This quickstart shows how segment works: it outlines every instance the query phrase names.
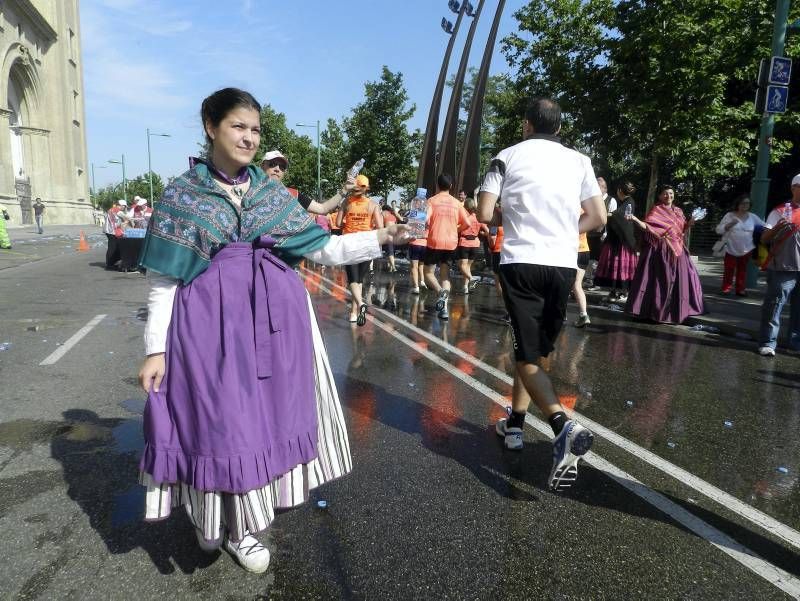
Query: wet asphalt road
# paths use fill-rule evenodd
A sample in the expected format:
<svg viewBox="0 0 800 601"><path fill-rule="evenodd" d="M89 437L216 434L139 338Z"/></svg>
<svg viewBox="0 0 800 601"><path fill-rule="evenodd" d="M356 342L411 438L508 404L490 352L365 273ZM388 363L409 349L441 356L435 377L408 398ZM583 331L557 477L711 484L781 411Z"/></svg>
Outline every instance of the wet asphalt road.
<svg viewBox="0 0 800 601"><path fill-rule="evenodd" d="M355 466L354 473L315 492L330 504L324 511L311 504L281 515L263 539L274 553L270 570L262 576L246 575L226 554L204 555L182 515L154 525L140 522L142 493L136 481L143 397L134 380L142 352L145 288L142 277L102 270L103 250L62 254L63 240L36 242L41 261L0 269L0 342L12 343L0 356L0 524L7 536L0 554L0 599L524 599L781 599L800 592L800 556L794 536L800 528L798 502L800 373L797 355L762 359L740 340L634 322L618 314L592 312L593 325L582 331L567 325L549 365L561 401L635 445L628 450L599 435L594 449L600 463L582 467L577 488L557 496L546 489L551 447L546 437L528 426L523 453L503 452L492 426L504 412L496 401L509 393L510 337L492 287L484 284L471 297L454 296L449 323L440 322L429 309L434 299L410 297L404 274L377 274L370 322L361 329L347 323L341 270L303 272L317 310L348 423ZM645 449L787 526L759 526L732 502L710 500L685 476L673 476L643 460ZM38 365L98 314L107 317L52 366ZM750 567L783 580L782 590ZM614 465L626 474L614 480Z"/></svg>

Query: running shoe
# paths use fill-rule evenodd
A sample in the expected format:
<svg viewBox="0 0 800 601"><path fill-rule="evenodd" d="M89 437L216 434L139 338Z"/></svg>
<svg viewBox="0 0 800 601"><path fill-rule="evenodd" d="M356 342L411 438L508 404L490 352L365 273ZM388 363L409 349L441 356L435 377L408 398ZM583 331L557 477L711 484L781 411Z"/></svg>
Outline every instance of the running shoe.
<svg viewBox="0 0 800 601"><path fill-rule="evenodd" d="M774 348L767 346L761 346L758 350L759 355L767 357L767 356L772 357L776 356L776 352Z"/></svg>
<svg viewBox="0 0 800 601"><path fill-rule="evenodd" d="M616 300L617 303L623 303L627 302L628 298L628 295L626 294L621 294L623 295L619 295Z"/></svg>
<svg viewBox="0 0 800 601"><path fill-rule="evenodd" d="M550 474L549 481L550 489L558 492L568 489L577 479L577 466L580 458L590 450L593 442L593 433L573 420L568 420L559 435L553 440L553 467Z"/></svg>
<svg viewBox="0 0 800 601"><path fill-rule="evenodd" d="M591 324L590 318L589 318L588 314L580 315L574 323L574 326L578 328L582 328L586 326Z"/></svg>
<svg viewBox="0 0 800 601"><path fill-rule="evenodd" d="M367 305L362 303L359 307L356 322L358 326L365 326L367 319Z"/></svg>
<svg viewBox="0 0 800 601"><path fill-rule="evenodd" d="M420 294L420 288L418 287L412 287L410 293L416 295Z"/></svg>
<svg viewBox="0 0 800 601"><path fill-rule="evenodd" d="M446 298L444 299L442 308L438 312L438 317L443 320L449 320L449 315L448 302ZM437 306L440 304L437 300Z"/></svg>
<svg viewBox="0 0 800 601"><path fill-rule="evenodd" d="M481 276L473 276L470 281L468 285L469 289L473 290L477 287L481 280Z"/></svg>
<svg viewBox="0 0 800 601"><path fill-rule="evenodd" d="M447 300L449 296L449 292L443 288L440 292L436 302L435 307L438 312L442 312L446 308Z"/></svg>
<svg viewBox="0 0 800 601"><path fill-rule="evenodd" d="M520 428L507 426L507 418L501 418L496 424L496 432L499 436L504 438L504 445L506 449L520 451L523 447L523 430Z"/></svg>

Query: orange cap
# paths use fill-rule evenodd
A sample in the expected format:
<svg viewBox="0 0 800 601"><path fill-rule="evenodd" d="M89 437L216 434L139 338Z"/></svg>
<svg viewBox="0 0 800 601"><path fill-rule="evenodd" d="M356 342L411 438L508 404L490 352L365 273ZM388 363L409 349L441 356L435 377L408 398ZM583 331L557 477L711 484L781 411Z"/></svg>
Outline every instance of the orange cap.
<svg viewBox="0 0 800 601"><path fill-rule="evenodd" d="M369 180L367 176L361 174L357 176L355 181L355 185L361 187L369 188Z"/></svg>

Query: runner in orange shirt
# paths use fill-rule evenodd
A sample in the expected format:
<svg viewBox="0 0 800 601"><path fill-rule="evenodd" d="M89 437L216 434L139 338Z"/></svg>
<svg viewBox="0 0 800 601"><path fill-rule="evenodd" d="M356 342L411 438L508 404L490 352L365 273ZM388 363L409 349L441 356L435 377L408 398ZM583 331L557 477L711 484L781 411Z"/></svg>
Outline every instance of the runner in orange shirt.
<svg viewBox="0 0 800 601"><path fill-rule="evenodd" d="M356 177L353 195L349 197L345 205L337 217L337 226L342 228L342 235L382 228L383 224L383 217L379 205L366 196L369 186L369 179L363 175ZM362 294L363 281L369 269L370 261L345 266L351 297L351 309L349 321L362 327L366 322L367 306L364 302Z"/></svg>
<svg viewBox="0 0 800 601"><path fill-rule="evenodd" d="M484 224L479 223L475 214L477 208L477 204L473 198L467 198L464 203L464 207L468 214L468 224L466 228L461 231L458 246L456 257L458 261L459 268L465 279L462 291L465 294L469 294L470 290L474 289L481 277L473 277L471 270L472 264L476 257L481 244L479 237L480 234L489 235L489 228Z"/></svg>
<svg viewBox="0 0 800 601"><path fill-rule="evenodd" d="M469 215L459 201L449 193L453 183L452 176L442 173L437 180L437 194L429 199L427 209L427 221L428 229L427 244L424 262L424 274L427 285L438 294L436 305L439 318L445 320L449 319L448 300L451 287L449 276L450 263L454 259L459 237L459 232L468 226ZM439 265L439 280L435 276L435 265Z"/></svg>

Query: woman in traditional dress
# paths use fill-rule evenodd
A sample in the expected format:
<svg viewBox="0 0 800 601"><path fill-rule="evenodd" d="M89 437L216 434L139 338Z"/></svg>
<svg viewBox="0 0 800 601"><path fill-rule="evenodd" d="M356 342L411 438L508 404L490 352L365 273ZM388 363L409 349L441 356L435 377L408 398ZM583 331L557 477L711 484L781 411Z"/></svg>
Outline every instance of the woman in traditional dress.
<svg viewBox="0 0 800 601"><path fill-rule="evenodd" d="M253 535L269 526L276 509L294 507L308 499L308 491L352 470L347 434L335 386L309 296L292 266L304 257L323 264L359 262L380 256L382 243L407 239L402 226L334 238L317 225L280 182L271 181L251 163L260 143L260 105L248 92L226 87L203 101L201 117L211 151L206 159L194 159L192 167L167 187L151 218L141 258L151 281L145 339L147 356L140 371L140 381L148 396L144 417L145 446L140 464L141 482L147 487L145 520L165 519L174 507L185 506L203 550L213 551L222 546L247 570L261 573L268 568L269 552Z"/></svg>
<svg viewBox="0 0 800 601"><path fill-rule="evenodd" d="M684 243L685 232L694 225L694 220L686 220L682 210L674 205L674 189L670 186L663 186L659 194L657 203L642 221L630 214L628 218L642 229L645 246L640 258L632 281L626 310L636 316L658 322L680 324L689 316L702 314L704 310L701 282Z"/></svg>
<svg viewBox="0 0 800 601"><path fill-rule="evenodd" d="M618 206L609 216L606 228L607 235L602 247L599 260L594 279L594 285L611 288L606 300L610 303L625 303L628 299L630 283L634 276L637 264L636 243L634 232L634 221L626 219L626 214L633 214L635 210L635 204L632 196L635 192L635 187L630 181L620 182L617 190Z"/></svg>

